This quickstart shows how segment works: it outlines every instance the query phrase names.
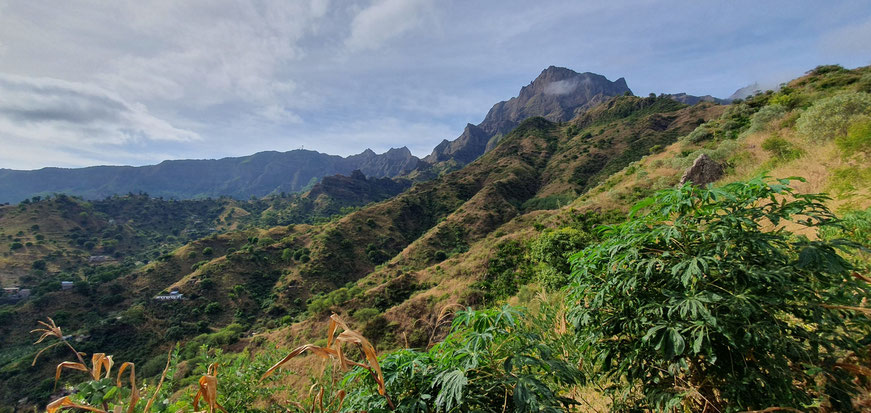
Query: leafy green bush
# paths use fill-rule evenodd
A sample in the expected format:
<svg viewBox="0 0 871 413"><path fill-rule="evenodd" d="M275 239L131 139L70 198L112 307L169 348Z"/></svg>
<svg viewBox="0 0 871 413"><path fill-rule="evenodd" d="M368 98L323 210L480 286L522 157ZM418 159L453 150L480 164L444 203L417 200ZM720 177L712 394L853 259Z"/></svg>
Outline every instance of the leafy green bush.
<svg viewBox="0 0 871 413"><path fill-rule="evenodd" d="M784 106L777 104L771 104L773 105L768 105L762 108L751 117L750 126L747 132L756 132L764 130L771 122L782 117L787 111Z"/></svg>
<svg viewBox="0 0 871 413"><path fill-rule="evenodd" d="M578 362L564 359L561 354L568 349L555 340L544 339L553 333L544 326L552 326L554 321L522 314L507 306L500 309L475 311L467 310L457 314L448 337L428 351L402 350L390 353L382 357L381 364L388 395L395 401L396 411L407 412L558 412L565 411L576 402L560 395L570 387L582 382L583 376L576 366ZM385 398L378 394L368 370L356 369L344 378L344 386L351 386L346 402L350 411L388 412Z"/></svg>
<svg viewBox="0 0 871 413"><path fill-rule="evenodd" d="M353 318L360 322L367 322L382 313L381 311L375 308L362 308L357 310L353 314Z"/></svg>
<svg viewBox="0 0 871 413"><path fill-rule="evenodd" d="M556 290L568 284L571 269L568 263L568 257L575 252L586 247L591 239L590 235L580 230L570 227L566 227L553 231L546 231L533 242L530 247L530 255L537 264L536 271L540 283L550 290Z"/></svg>
<svg viewBox="0 0 871 413"><path fill-rule="evenodd" d="M854 154L858 152L871 153L871 118L862 118L864 119L858 120L849 127L846 135L837 137L835 140L837 147L847 156Z"/></svg>
<svg viewBox="0 0 871 413"><path fill-rule="evenodd" d="M859 342L871 334L868 317L841 308L857 306L869 293L868 286L850 275L851 265L836 252L847 244L841 241L811 240L793 234L784 228L786 221L813 231L831 224L834 217L823 204L826 196L797 194L786 180L772 182L756 179L709 190L688 185L660 192L637 205L629 222L605 228L606 240L573 256L574 282L570 288L573 306L569 315L577 330L583 359L595 360L617 403L611 408L670 410L751 410L774 406L800 408L827 400L837 410L850 410L850 396L857 390L852 375L835 364L852 351L861 357L868 349Z"/></svg>
<svg viewBox="0 0 871 413"><path fill-rule="evenodd" d="M807 139L819 142L825 142L847 134L848 128L858 117L871 115L871 94L859 92L860 93L844 93L820 100L802 114L796 123L797 131Z"/></svg>
<svg viewBox="0 0 871 413"><path fill-rule="evenodd" d="M772 134L762 142L762 148L772 154L772 156L779 160L784 161L792 160L801 157L802 151L793 145L793 144L776 134Z"/></svg>
<svg viewBox="0 0 871 413"><path fill-rule="evenodd" d="M495 255L488 260L488 267L483 279L473 285L480 289L489 300L495 300L511 296L517 292L519 287L529 282L532 277L531 265L527 252L527 246L516 240L507 240L495 245Z"/></svg>

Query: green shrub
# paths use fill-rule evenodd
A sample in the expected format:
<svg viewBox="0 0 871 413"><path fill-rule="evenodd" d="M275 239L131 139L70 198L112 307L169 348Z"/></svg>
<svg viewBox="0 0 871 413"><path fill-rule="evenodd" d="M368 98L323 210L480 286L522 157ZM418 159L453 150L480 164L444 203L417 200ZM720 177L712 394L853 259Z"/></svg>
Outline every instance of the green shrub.
<svg viewBox="0 0 871 413"><path fill-rule="evenodd" d="M214 253L213 248L209 247L205 247L202 251L202 254L207 257L212 255Z"/></svg>
<svg viewBox="0 0 871 413"><path fill-rule="evenodd" d="M803 113L796 123L796 130L807 139L819 142L825 142L846 135L849 127L859 117L871 115L871 94L859 92L860 93L845 93L821 100L817 102Z"/></svg>
<svg viewBox="0 0 871 413"><path fill-rule="evenodd" d="M835 411L851 410L850 397L858 391L853 376L835 365L851 352L865 356L871 327L868 317L831 306L855 307L870 293L868 285L851 276L851 265L836 252L847 244L804 238L784 229L785 222L802 227L802 233L812 233L833 223L835 217L824 207L825 195L795 193L787 180L772 182L758 179L707 189L687 185L660 192L635 206L630 221L604 229L605 240L574 255L570 318L576 329L582 358L594 361L603 381L612 385L605 391L615 398L611 409L668 411L753 410L768 406L799 408L829 402Z"/></svg>
<svg viewBox="0 0 871 413"><path fill-rule="evenodd" d="M17 242L12 242L10 245L10 250L15 250L23 248L23 244L20 242L15 241Z"/></svg>
<svg viewBox="0 0 871 413"><path fill-rule="evenodd" d="M205 312L203 313L210 315L214 315L220 313L222 309L220 303L216 302L211 302L205 306L203 311Z"/></svg>
<svg viewBox="0 0 871 413"><path fill-rule="evenodd" d="M802 151L794 146L793 144L777 135L778 134L773 134L766 138L762 143L762 148L772 154L772 156L779 160L786 161L796 159L802 155Z"/></svg>
<svg viewBox="0 0 871 413"><path fill-rule="evenodd" d="M46 264L45 260L40 259L35 261L31 264L31 268L37 270L45 270L46 268Z"/></svg>
<svg viewBox="0 0 871 413"><path fill-rule="evenodd" d="M846 135L835 138L836 146L847 156L854 154L858 152L871 153L871 118L862 118L864 119L858 120L849 127Z"/></svg>
<svg viewBox="0 0 871 413"><path fill-rule="evenodd" d="M375 317L381 314L381 311L375 308L363 308L356 310L353 314L353 318L359 322L363 322L363 323L367 322L371 320Z"/></svg>
<svg viewBox="0 0 871 413"><path fill-rule="evenodd" d="M395 403L396 412L555 412L568 411L577 403L563 396L568 394L571 387L581 383L582 377L576 361L561 357L568 348L545 338L554 324L553 313L533 317L506 306L500 309L462 311L457 314L447 338L427 351L401 350L390 353L381 358L381 367L389 394ZM356 369L347 375L344 382L354 386L348 390L347 406L349 411L389 412L384 396L379 396L368 370ZM381 322L381 330L369 333L376 334L389 328ZM363 334L369 337L365 329Z"/></svg>
<svg viewBox="0 0 871 413"><path fill-rule="evenodd" d="M537 263L536 271L539 282L550 290L555 290L565 286L568 282L571 268L568 263L568 257L575 252L586 247L591 238L588 234L575 228L567 227L554 231L546 231L533 242L530 247L530 254L533 261Z"/></svg>
<svg viewBox="0 0 871 413"><path fill-rule="evenodd" d="M787 111L784 106L777 104L772 104L762 108L751 117L749 132L755 132L762 131L773 121L782 117Z"/></svg>

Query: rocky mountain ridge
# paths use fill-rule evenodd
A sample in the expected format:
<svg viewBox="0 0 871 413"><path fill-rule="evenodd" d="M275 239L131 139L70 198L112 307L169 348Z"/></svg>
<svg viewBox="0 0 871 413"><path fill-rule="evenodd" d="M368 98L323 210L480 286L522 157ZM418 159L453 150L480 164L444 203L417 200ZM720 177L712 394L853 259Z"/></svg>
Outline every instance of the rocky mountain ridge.
<svg viewBox="0 0 871 413"><path fill-rule="evenodd" d="M401 175L417 168L419 161L406 147L391 149L380 155L369 149L359 154L344 157L305 150L296 150L285 152L268 151L242 157L231 157L213 160L171 160L155 165L137 167L125 166L100 166L70 169L64 168L46 168L30 171L0 169L0 202L16 202L39 195L58 193L81 196L87 199L98 199L117 194L144 192L156 197L187 199L226 196L243 199L253 196L260 197L273 193L296 192L307 189L323 177L338 174L348 175L357 169L367 176L381 178Z"/></svg>
<svg viewBox="0 0 871 413"><path fill-rule="evenodd" d="M611 97L631 92L623 77L612 82L603 76L589 72L579 73L563 67L550 66L528 85L522 88L517 96L493 105L483 121L477 125L467 125L463 133L453 141L444 140L427 156L423 160L431 164L452 160L462 164L467 164L495 146L501 138L526 119L539 116L553 122L564 122L570 120L580 112L603 102Z"/></svg>

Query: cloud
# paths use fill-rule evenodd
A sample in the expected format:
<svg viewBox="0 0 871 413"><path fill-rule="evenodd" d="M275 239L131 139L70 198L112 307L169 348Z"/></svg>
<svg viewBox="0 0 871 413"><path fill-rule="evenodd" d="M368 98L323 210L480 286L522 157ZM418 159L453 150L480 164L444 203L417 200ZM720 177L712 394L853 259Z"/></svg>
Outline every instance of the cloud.
<svg viewBox="0 0 871 413"><path fill-rule="evenodd" d="M579 85L578 79L564 79L547 84L544 88L544 93L552 95L563 95L568 94L574 91Z"/></svg>
<svg viewBox="0 0 871 413"><path fill-rule="evenodd" d="M187 142L201 140L200 136L192 131L175 127L168 122L151 114L145 105L124 100L117 95L104 89L91 85L48 78L37 78L0 74L0 147L4 153L20 153L22 148L35 146L59 148L75 148L86 151L103 147L142 144L157 141Z"/></svg>
<svg viewBox="0 0 871 413"><path fill-rule="evenodd" d="M348 48L353 51L363 51L377 49L387 42L420 25L423 18L430 5L428 0L375 0L370 6L360 11L353 19L351 23L351 32L345 43Z"/></svg>

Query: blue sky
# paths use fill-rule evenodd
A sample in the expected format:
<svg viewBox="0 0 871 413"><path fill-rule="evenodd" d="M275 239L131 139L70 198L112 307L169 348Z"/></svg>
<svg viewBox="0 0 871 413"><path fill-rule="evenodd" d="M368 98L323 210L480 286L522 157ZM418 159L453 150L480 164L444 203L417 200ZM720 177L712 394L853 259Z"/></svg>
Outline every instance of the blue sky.
<svg viewBox="0 0 871 413"><path fill-rule="evenodd" d="M47 166L142 165L169 159L239 156L265 150L311 149L341 155L406 146L416 155L424 156L443 139L455 139L467 123L479 123L494 102L509 99L550 64L603 74L611 80L624 77L635 94L684 92L726 97L738 88L754 82L769 86L791 79L818 65L835 63L853 67L871 64L871 9L867 1L484 1L418 0L144 1L138 0L92 1L0 0L0 168L33 169Z"/></svg>

